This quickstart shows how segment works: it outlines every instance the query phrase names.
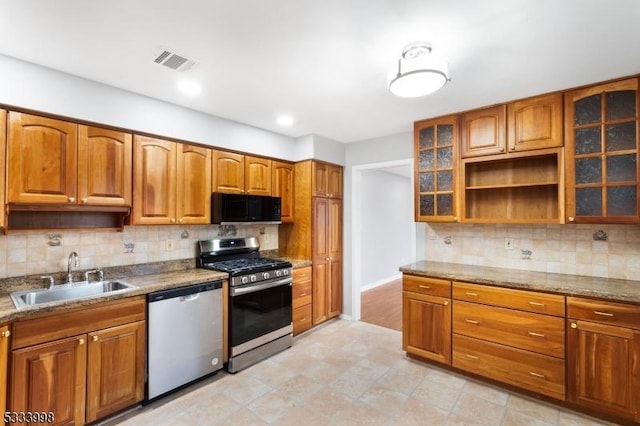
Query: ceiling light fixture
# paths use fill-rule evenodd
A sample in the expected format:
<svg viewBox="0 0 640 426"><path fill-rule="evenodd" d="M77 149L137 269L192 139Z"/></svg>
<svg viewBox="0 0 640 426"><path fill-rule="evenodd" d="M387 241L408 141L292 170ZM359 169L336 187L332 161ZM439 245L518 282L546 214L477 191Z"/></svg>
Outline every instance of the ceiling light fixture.
<svg viewBox="0 0 640 426"><path fill-rule="evenodd" d="M294 121L293 117L292 117L288 115L282 115L277 117L276 121L278 125L283 126L290 126L292 125Z"/></svg>
<svg viewBox="0 0 640 426"><path fill-rule="evenodd" d="M189 95L197 95L201 93L201 87L198 83L191 81L186 81L186 80L178 83L178 89L183 93Z"/></svg>
<svg viewBox="0 0 640 426"><path fill-rule="evenodd" d="M430 43L426 42L416 42L408 45L403 49L402 57L398 59L397 72L394 68L389 80L389 90L395 95L401 97L420 97L434 92L443 87L450 79L448 73L448 64L431 55L432 48Z"/></svg>

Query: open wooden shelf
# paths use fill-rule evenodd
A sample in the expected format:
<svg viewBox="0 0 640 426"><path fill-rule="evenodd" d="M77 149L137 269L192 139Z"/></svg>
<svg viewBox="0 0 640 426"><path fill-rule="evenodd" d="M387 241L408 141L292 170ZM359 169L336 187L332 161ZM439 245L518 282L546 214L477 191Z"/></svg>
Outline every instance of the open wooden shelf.
<svg viewBox="0 0 640 426"><path fill-rule="evenodd" d="M483 158L467 159L463 161L462 169L464 185L463 189L464 221L480 223L560 223L563 219L563 205L560 201L563 195L563 181L560 166L562 162L562 149L548 149L513 155L504 155L499 158L487 160Z"/></svg>

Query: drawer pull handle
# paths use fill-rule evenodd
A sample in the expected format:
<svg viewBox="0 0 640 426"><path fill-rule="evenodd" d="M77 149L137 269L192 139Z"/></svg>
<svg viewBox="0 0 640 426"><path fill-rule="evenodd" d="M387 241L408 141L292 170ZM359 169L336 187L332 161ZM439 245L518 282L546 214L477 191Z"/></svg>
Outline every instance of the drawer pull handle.
<svg viewBox="0 0 640 426"><path fill-rule="evenodd" d="M599 311L595 311L594 309L594 314L602 316L610 317L614 317L614 314L606 312Z"/></svg>
<svg viewBox="0 0 640 426"><path fill-rule="evenodd" d="M530 371L529 374L532 376L539 378L546 379L546 376L542 374Z"/></svg>
<svg viewBox="0 0 640 426"><path fill-rule="evenodd" d="M475 360L479 360L479 357L474 355L468 354L465 355L465 356L470 359Z"/></svg>
<svg viewBox="0 0 640 426"><path fill-rule="evenodd" d="M305 293L300 293L299 295L300 297L308 295Z"/></svg>
<svg viewBox="0 0 640 426"><path fill-rule="evenodd" d="M537 337L544 338L547 337L543 334L530 331L528 331L528 334L533 337Z"/></svg>
<svg viewBox="0 0 640 426"><path fill-rule="evenodd" d="M470 319L465 319L465 322L472 324L476 324L475 325L479 324L479 321Z"/></svg>
<svg viewBox="0 0 640 426"><path fill-rule="evenodd" d="M432 288L431 287L426 285L419 285L419 288L426 289L428 290Z"/></svg>
<svg viewBox="0 0 640 426"><path fill-rule="evenodd" d="M532 306L536 306L541 307L545 306L545 304L540 302L531 301L527 302Z"/></svg>
<svg viewBox="0 0 640 426"><path fill-rule="evenodd" d="M479 296L478 293L472 292L465 292L466 295L473 297L477 297Z"/></svg>

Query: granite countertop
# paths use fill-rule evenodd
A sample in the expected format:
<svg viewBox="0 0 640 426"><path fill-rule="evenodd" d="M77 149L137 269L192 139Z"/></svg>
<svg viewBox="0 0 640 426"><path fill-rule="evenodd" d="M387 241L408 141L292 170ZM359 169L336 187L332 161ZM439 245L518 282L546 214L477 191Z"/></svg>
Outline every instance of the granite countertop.
<svg viewBox="0 0 640 426"><path fill-rule="evenodd" d="M0 280L0 323L53 311L63 308L86 306L111 300L142 295L157 291L191 285L211 281L228 279L227 273L198 268L194 268L195 262L193 259L116 267L105 269L105 277L109 280L120 280L138 287L120 293L40 305L16 309L8 293L13 291L42 288L41 276L17 277ZM295 259L280 255L276 250L261 253L262 256L286 260L292 263L293 269L312 265L311 260ZM57 282L63 282L63 273L56 273L54 277Z"/></svg>
<svg viewBox="0 0 640 426"><path fill-rule="evenodd" d="M399 268L401 272L438 278L499 286L511 288L531 290L554 293L570 296L584 296L623 302L640 303L640 281L625 280L531 271L439 262L429 261L418 261Z"/></svg>
<svg viewBox="0 0 640 426"><path fill-rule="evenodd" d="M142 295L156 291L185 286L211 281L228 279L228 274L204 269L192 268L188 269L178 270L116 278L138 287L117 294L46 304L16 309L8 294L0 294L0 323L41 314L64 308L83 306L88 306L106 301ZM116 279L108 274L107 279Z"/></svg>

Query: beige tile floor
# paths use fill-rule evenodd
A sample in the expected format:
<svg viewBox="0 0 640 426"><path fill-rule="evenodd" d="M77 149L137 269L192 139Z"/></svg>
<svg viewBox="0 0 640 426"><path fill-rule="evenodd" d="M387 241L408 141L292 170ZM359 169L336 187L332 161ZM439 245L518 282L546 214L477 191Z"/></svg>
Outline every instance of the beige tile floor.
<svg viewBox="0 0 640 426"><path fill-rule="evenodd" d="M293 347L234 375L222 372L188 389L144 407L140 407L105 423L110 426L119 425L335 425L540 425L604 425L597 420L495 388L407 358L401 348L401 332L362 322L335 320L294 339Z"/></svg>

